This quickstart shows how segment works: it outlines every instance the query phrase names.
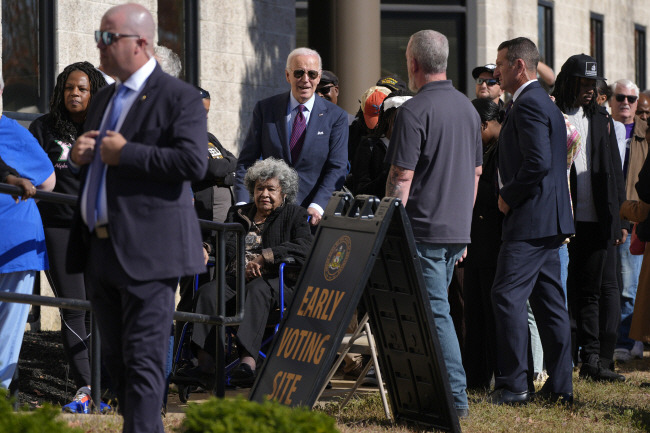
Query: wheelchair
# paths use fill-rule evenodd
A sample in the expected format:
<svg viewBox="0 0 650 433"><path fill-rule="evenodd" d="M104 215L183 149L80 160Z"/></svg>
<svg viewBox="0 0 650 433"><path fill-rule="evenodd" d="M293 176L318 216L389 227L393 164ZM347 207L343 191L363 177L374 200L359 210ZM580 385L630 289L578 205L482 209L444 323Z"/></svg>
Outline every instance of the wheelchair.
<svg viewBox="0 0 650 433"><path fill-rule="evenodd" d="M186 322L183 326L175 354L174 354L170 379L170 383L177 385L180 403L187 403L191 394L203 386L193 378L177 375L179 368L191 362L192 356L190 346L192 327L191 322ZM262 361L267 357L265 351L278 332L286 310L284 301L285 271L295 268L295 259L288 257L279 266L279 305L283 307L270 312L267 322L267 330L258 355ZM225 380L226 386L230 386L230 373L239 363L239 358L236 353L235 336L236 329L229 326L226 330L226 358L231 360L226 362L225 371L226 376ZM194 275L194 296L197 292L199 287L199 275Z"/></svg>

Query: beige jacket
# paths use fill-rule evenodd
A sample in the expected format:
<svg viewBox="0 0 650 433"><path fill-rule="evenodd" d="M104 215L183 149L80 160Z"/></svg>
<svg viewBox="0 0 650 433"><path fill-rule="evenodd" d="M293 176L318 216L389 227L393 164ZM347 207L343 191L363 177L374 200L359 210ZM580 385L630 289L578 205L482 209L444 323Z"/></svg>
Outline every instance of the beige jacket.
<svg viewBox="0 0 650 433"><path fill-rule="evenodd" d="M648 143L645 137L647 128L647 123L635 115L635 124L632 137L630 141L630 152L628 166L628 172L626 182L626 198L629 200L640 200L636 191L635 186L638 181L638 175L643 165L648 154Z"/></svg>

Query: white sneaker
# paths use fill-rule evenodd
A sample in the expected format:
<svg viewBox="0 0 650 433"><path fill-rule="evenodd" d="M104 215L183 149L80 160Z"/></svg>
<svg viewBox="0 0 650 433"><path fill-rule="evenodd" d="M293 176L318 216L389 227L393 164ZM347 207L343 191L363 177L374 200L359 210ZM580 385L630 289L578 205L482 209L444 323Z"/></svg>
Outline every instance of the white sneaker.
<svg viewBox="0 0 650 433"><path fill-rule="evenodd" d="M622 363L630 361L632 358L631 353L630 355L630 350L623 348L616 348L614 352L614 361Z"/></svg>
<svg viewBox="0 0 650 433"><path fill-rule="evenodd" d="M643 358L643 354L644 350L643 342L639 341L635 341L633 348L630 350L630 354L632 358L641 359Z"/></svg>

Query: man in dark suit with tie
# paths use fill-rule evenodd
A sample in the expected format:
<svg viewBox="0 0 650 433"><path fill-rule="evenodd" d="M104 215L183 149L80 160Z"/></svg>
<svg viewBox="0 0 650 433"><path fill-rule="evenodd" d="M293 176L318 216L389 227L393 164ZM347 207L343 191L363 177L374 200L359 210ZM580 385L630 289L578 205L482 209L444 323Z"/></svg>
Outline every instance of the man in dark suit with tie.
<svg viewBox="0 0 650 433"><path fill-rule="evenodd" d="M257 103L253 113L253 120L239 155L236 173L235 194L237 203L249 202L249 194L243 183L246 171L257 159L271 157L284 160L298 172L300 180L297 202L307 209L311 225L317 225L332 193L342 188L347 171L348 116L344 110L314 94L321 77L322 65L320 56L316 51L306 48L297 48L288 55L285 73L287 82L291 85L291 91L270 97Z"/></svg>
<svg viewBox="0 0 650 433"><path fill-rule="evenodd" d="M105 88L94 97L85 124L86 132L79 137L71 152L72 165L81 171L82 185L78 217L72 231L68 259L69 267L85 271L89 280L88 293L100 328L103 360L118 398L119 410L124 414L124 432L163 432L160 411L164 388L164 370L174 306L174 294L179 276L205 272L199 224L193 207L190 181L202 180L207 167L205 138L207 134L206 116L199 94L193 87L164 73L153 57L154 20L148 10L136 3L112 7L103 16L100 29L94 33L102 64L108 73L117 77L118 83Z"/></svg>
<svg viewBox="0 0 650 433"><path fill-rule="evenodd" d="M572 404L572 363L570 353L570 328L560 276L560 263L558 249L567 235L574 233L566 170L566 127L562 114L536 80L536 71L539 53L534 43L527 38L515 38L499 45L494 77L499 79L503 89L513 94L513 103L507 112L499 139L499 158L498 165L500 184L498 206L505 216L503 224L502 245L498 259L496 275L492 290L493 306L496 318L497 374L491 400L497 404L515 404L528 402L530 398L527 376L528 331L526 301L530 300L542 341L545 361L549 377L540 393L551 400Z"/></svg>

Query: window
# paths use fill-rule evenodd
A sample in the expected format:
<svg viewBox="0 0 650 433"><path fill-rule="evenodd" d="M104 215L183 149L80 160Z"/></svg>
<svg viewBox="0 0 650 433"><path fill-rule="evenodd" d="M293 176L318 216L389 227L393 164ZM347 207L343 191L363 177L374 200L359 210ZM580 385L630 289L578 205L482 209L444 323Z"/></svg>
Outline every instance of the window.
<svg viewBox="0 0 650 433"><path fill-rule="evenodd" d="M553 4L547 1L538 1L538 47L540 54L540 60L553 69L554 57L553 21Z"/></svg>
<svg viewBox="0 0 650 433"><path fill-rule="evenodd" d="M158 0L158 44L165 46L170 49L180 57L182 65L180 78L192 84L198 85L199 67L199 18L199 7L197 1L169 0Z"/></svg>
<svg viewBox="0 0 650 433"><path fill-rule="evenodd" d="M597 62L601 76L604 76L604 60L603 23L604 18L603 15L591 13L590 24L590 54Z"/></svg>
<svg viewBox="0 0 650 433"><path fill-rule="evenodd" d="M4 111L47 112L49 105L49 99L53 89L55 79L54 66L55 47L54 42L54 8L56 2L33 0L2 0L2 72L5 84L3 95Z"/></svg>
<svg viewBox="0 0 650 433"><path fill-rule="evenodd" d="M417 31L424 29L432 29L447 35L450 51L448 61L447 75L457 89L462 92L466 91L467 84L466 80L467 56L466 0L381 0L381 75L397 74L406 81L408 77L405 58L405 51L410 36ZM307 9L310 3L323 0L296 1L296 46L313 46L317 45L308 43L308 28ZM327 41L333 35L319 35Z"/></svg>
<svg viewBox="0 0 650 433"><path fill-rule="evenodd" d="M465 72L467 67L466 54L465 13L437 13L398 11L381 11L381 75L398 74L403 80L408 81L408 75L405 57L406 48L411 35L422 29L433 29L447 36L449 44L449 53L447 69L447 76L459 91L464 92L467 86Z"/></svg>
<svg viewBox="0 0 650 433"><path fill-rule="evenodd" d="M646 30L645 26L635 25L635 75L635 81L641 90L646 90Z"/></svg>

